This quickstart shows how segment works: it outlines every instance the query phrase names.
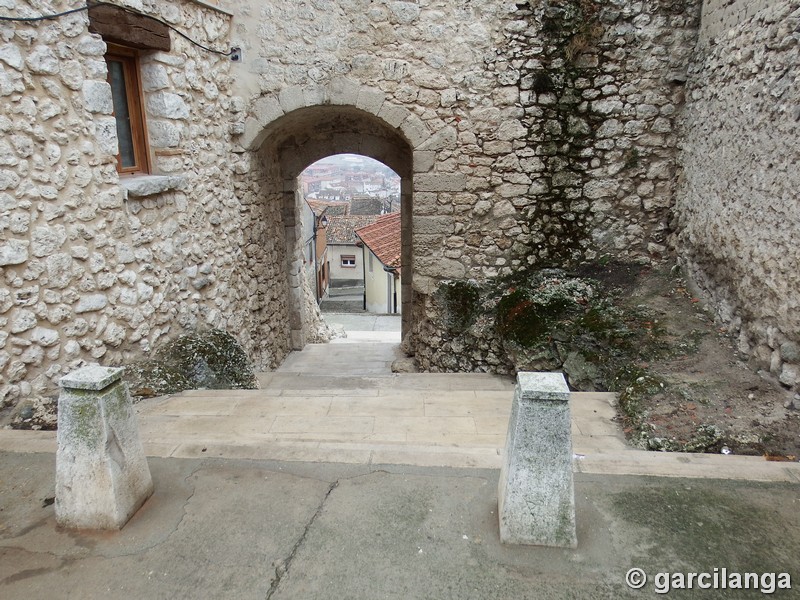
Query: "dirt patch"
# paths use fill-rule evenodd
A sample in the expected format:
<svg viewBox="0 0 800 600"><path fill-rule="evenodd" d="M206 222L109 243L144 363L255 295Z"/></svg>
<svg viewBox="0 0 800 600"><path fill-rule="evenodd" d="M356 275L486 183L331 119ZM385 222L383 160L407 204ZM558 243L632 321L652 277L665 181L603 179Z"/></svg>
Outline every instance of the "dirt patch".
<svg viewBox="0 0 800 600"><path fill-rule="evenodd" d="M444 314L473 315L448 329L453 335L487 321L501 341L506 358L516 371L562 371L572 390L618 392L620 420L631 444L651 450L768 455L772 460L796 460L800 453L800 397L768 374L757 373L738 352L727 332L715 325L712 312L693 296L678 269L645 267L627 264L599 263L568 272L561 269L543 269L519 274L514 280L489 282L467 294L455 284L444 286L437 298ZM453 321L443 318L443 327Z"/></svg>
<svg viewBox="0 0 800 600"><path fill-rule="evenodd" d="M796 460L800 455L800 410L800 398L768 375L756 373L737 352L734 341L728 337L727 331L716 326L710 313L699 299L693 297L679 272L665 270L644 270L613 282L628 289L621 297L627 307L646 306L661 334L657 343L662 345L662 352L636 365L643 373L642 390L634 390L632 406L620 416L630 440L653 450L679 450L767 455L774 460Z"/></svg>

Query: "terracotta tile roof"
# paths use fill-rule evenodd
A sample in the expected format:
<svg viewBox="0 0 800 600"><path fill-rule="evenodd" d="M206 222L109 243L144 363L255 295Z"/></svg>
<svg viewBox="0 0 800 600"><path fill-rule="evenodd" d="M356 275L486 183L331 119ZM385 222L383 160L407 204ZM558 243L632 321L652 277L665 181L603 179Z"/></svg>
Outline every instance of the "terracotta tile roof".
<svg viewBox="0 0 800 600"><path fill-rule="evenodd" d="M355 230L358 236L378 258L387 267L401 268L401 219L399 211L378 217L375 223Z"/></svg>
<svg viewBox="0 0 800 600"><path fill-rule="evenodd" d="M352 215L348 216L333 216L328 218L327 237L327 244L354 244L359 241L354 230L369 225L376 221L379 217L378 215Z"/></svg>

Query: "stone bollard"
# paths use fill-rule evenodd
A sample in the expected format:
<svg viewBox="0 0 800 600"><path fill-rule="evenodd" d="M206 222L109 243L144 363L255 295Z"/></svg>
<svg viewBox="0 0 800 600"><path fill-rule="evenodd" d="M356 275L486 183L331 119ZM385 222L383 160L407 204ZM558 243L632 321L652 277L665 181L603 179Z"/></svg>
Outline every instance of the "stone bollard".
<svg viewBox="0 0 800 600"><path fill-rule="evenodd" d="M577 547L572 462L573 458L569 406L569 389L562 373L536 373L520 372L518 376L501 470L498 492L500 535L502 543L552 546L573 548Z"/></svg>
<svg viewBox="0 0 800 600"><path fill-rule="evenodd" d="M127 386L120 378L124 369L90 366L76 370L60 379L61 392L58 403L58 417L55 502L56 519L59 525L70 528L103 529L121 529L153 492L153 483L138 432L138 427Z"/></svg>

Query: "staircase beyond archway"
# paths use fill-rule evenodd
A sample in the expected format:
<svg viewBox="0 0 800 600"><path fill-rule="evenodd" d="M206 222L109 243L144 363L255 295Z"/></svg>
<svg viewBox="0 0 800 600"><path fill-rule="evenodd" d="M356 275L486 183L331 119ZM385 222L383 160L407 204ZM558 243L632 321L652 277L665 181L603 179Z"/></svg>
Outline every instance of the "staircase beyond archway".
<svg viewBox="0 0 800 600"><path fill-rule="evenodd" d="M513 378L479 373L391 373L389 367L397 351L396 343L351 341L346 343L307 344L303 351L292 353L278 371L260 374L260 390L195 390L169 397L148 399L138 405L142 435L147 448L151 446L170 456L193 457L231 457L320 462L492 468L499 468L507 431L514 386ZM629 461L641 452L627 447L615 419L614 393L575 393L572 402L574 452L588 456L575 464L589 465L591 460Z"/></svg>

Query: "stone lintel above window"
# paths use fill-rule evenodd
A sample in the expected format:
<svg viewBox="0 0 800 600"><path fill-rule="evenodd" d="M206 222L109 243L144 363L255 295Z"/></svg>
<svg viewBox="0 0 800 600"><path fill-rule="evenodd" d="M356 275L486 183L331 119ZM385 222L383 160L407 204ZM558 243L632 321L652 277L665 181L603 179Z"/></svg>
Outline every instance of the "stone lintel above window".
<svg viewBox="0 0 800 600"><path fill-rule="evenodd" d="M169 52L171 45L169 28L164 24L156 20L119 8L105 5L93 6L89 9L89 31L101 35L105 41L143 50L157 50Z"/></svg>

